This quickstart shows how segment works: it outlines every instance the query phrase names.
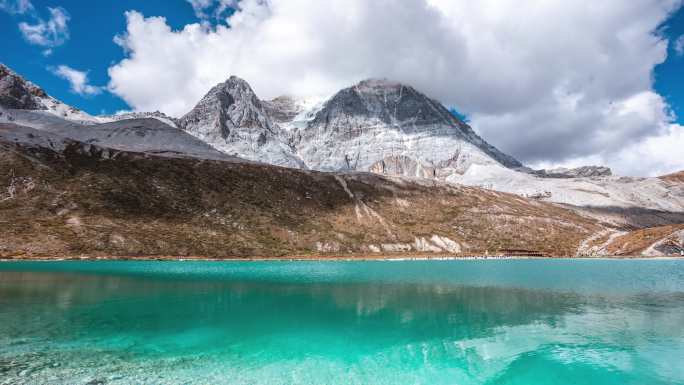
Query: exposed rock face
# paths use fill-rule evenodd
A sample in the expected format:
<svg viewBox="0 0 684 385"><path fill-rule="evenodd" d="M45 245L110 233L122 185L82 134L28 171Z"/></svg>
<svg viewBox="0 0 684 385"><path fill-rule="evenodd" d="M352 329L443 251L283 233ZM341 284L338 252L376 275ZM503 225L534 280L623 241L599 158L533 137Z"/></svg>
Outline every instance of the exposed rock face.
<svg viewBox="0 0 684 385"><path fill-rule="evenodd" d="M389 174L436 177L442 178L453 173L463 173L472 163L485 164L499 163L507 167L521 167L520 163L512 157L502 153L476 135L470 127L451 114L445 107L409 86L384 80L366 80L352 87L340 91L325 103L323 107L307 125L296 133L294 141L298 154L310 168L327 171L352 170L382 172Z"/></svg>
<svg viewBox="0 0 684 385"><path fill-rule="evenodd" d="M324 103L284 96L268 101L260 100L246 81L234 76L211 89L191 111L180 119L171 118L159 112L149 113L141 112L93 117L50 97L43 90L22 78L4 66L0 66L0 105L5 109L1 120L7 122L19 119L16 123L33 127L62 126L67 123L53 121L44 115L29 116L16 110L44 110L65 120L85 124L96 124L131 119L154 118L174 127L179 127L225 154L276 165L326 171L357 170L388 174L442 179L454 173L464 173L471 164L501 164L507 167L521 167L520 163L489 145L440 104L408 86L384 80L367 80L339 92Z"/></svg>
<svg viewBox="0 0 684 385"><path fill-rule="evenodd" d="M520 162L500 152L477 136L471 128L451 114L445 107L408 86L384 80L367 80L339 92L322 104L286 96L267 101L260 101L243 79L233 77L213 88L192 111L179 120L179 126L222 151L244 158L278 165L326 171L357 170L388 174L434 178L443 178L455 172L462 173L472 164L501 164L507 167L521 167Z"/></svg>
<svg viewBox="0 0 684 385"><path fill-rule="evenodd" d="M303 106L297 103L295 98L288 96L280 96L269 101L261 101L267 113L271 118L274 121L278 123L287 123L292 121L297 115L303 111Z"/></svg>
<svg viewBox="0 0 684 385"><path fill-rule="evenodd" d="M381 160L371 165L368 171L379 174L384 174L405 176L427 178L434 178L436 175L436 168L422 164L410 157L402 155L396 156L388 156Z"/></svg>
<svg viewBox="0 0 684 385"><path fill-rule="evenodd" d="M251 160L291 167L305 167L303 163L295 156L292 149L287 144L287 139L266 112L262 103L256 96L247 82L233 75L227 81L212 88L195 107L178 121L179 127L226 153Z"/></svg>
<svg viewBox="0 0 684 385"><path fill-rule="evenodd" d="M602 166L584 166L570 169L566 168L558 168L546 170L546 169L532 171L535 175L546 178L573 178L596 177L612 176L612 172L610 168Z"/></svg>
<svg viewBox="0 0 684 385"><path fill-rule="evenodd" d="M14 72L4 65L0 63L0 108L2 115L12 116L12 110L22 110L45 111L64 119L86 124L98 122L98 119L86 113L64 103L50 96L42 89Z"/></svg>
<svg viewBox="0 0 684 385"><path fill-rule="evenodd" d="M41 102L39 98L45 98L47 95L44 90L25 80L21 77L2 64L0 64L0 104L6 108L19 109L27 109L31 110L46 109Z"/></svg>

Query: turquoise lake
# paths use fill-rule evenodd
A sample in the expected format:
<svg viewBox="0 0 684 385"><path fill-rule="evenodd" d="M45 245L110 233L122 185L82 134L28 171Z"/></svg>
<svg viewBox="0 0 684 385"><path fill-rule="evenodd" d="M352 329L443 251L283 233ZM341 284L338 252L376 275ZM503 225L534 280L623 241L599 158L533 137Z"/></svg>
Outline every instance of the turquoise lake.
<svg viewBox="0 0 684 385"><path fill-rule="evenodd" d="M207 262L73 261L0 263L0 384L526 384L684 384L684 260L576 260L363 261L315 262Z"/></svg>

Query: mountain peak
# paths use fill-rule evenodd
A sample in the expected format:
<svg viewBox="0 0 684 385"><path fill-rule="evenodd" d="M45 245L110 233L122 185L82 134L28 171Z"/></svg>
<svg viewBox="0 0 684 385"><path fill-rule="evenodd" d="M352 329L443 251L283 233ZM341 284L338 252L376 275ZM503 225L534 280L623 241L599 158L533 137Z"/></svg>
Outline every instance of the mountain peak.
<svg viewBox="0 0 684 385"><path fill-rule="evenodd" d="M47 108L40 102L39 98L48 98L47 93L41 88L28 81L5 65L0 62L0 105L7 108L36 110Z"/></svg>
<svg viewBox="0 0 684 385"><path fill-rule="evenodd" d="M24 110L41 110L65 119L81 123L91 124L97 121L97 119L86 113L64 103L48 95L44 90L15 72L5 65L0 63L0 107L11 109Z"/></svg>
<svg viewBox="0 0 684 385"><path fill-rule="evenodd" d="M264 105L246 81L236 76L230 76L226 81L215 86L206 94L194 108L179 120L179 127L226 153L256 161L262 161L290 167L300 167L304 166L292 153L280 131L267 112Z"/></svg>
<svg viewBox="0 0 684 385"><path fill-rule="evenodd" d="M230 88L237 87L247 90L253 93L253 91L251 87L247 81L235 75L231 75L222 85L223 85Z"/></svg>
<svg viewBox="0 0 684 385"><path fill-rule="evenodd" d="M397 167L386 167L387 164L402 163L402 170L423 170L419 172L410 171L411 176L428 175L443 178L453 173L463 173L472 164L498 163L511 168L522 167L521 163L512 157L501 152L483 140L467 125L436 100L432 99L410 86L387 79L366 79L335 94L314 117L298 139L305 147L298 150L301 157L315 169L330 170L349 169L366 171L371 170L392 170ZM329 149L323 149L321 139Z"/></svg>
<svg viewBox="0 0 684 385"><path fill-rule="evenodd" d="M260 128L271 130L271 123L261 111L263 108L260 101L256 96L251 87L245 80L233 75L224 82L212 87L209 91L191 111L180 119L183 125L201 125L224 138L231 136L231 131L236 128Z"/></svg>
<svg viewBox="0 0 684 385"><path fill-rule="evenodd" d="M387 79L388 78L369 78L359 82L354 86L358 89L364 90L381 89L390 89L400 87L404 87L405 85L399 82Z"/></svg>

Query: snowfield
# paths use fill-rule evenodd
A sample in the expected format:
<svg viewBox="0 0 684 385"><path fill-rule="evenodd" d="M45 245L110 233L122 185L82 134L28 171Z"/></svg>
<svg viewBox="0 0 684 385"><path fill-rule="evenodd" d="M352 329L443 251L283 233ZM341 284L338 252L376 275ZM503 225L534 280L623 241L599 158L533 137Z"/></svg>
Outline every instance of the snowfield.
<svg viewBox="0 0 684 385"><path fill-rule="evenodd" d="M542 178L529 174L505 168L499 165L480 165L474 164L463 175L453 174L446 179L447 182L479 187L516 194L541 200L578 206L599 207L615 207L624 208L637 207L665 211L680 212L684 211L684 186L657 178L620 177L616 176L580 178Z"/></svg>

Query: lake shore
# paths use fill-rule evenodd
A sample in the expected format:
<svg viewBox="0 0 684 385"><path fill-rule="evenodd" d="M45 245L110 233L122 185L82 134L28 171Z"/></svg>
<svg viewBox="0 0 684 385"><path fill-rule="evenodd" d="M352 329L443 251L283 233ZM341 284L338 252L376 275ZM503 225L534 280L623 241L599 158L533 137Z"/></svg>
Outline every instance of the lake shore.
<svg viewBox="0 0 684 385"><path fill-rule="evenodd" d="M450 260L493 260L516 259L585 259L589 260L608 259L626 259L633 260L638 259L651 260L664 259L662 260L684 259L682 256L613 256L609 255L591 256L543 257L538 256L498 255L429 255L425 254L411 255L386 255L307 255L285 256L258 256L240 257L236 256L220 257L192 256L86 256L55 257L35 256L8 256L0 257L0 262L23 261L114 261L118 260L125 261L408 261L413 260L420 261L433 260L437 261Z"/></svg>

